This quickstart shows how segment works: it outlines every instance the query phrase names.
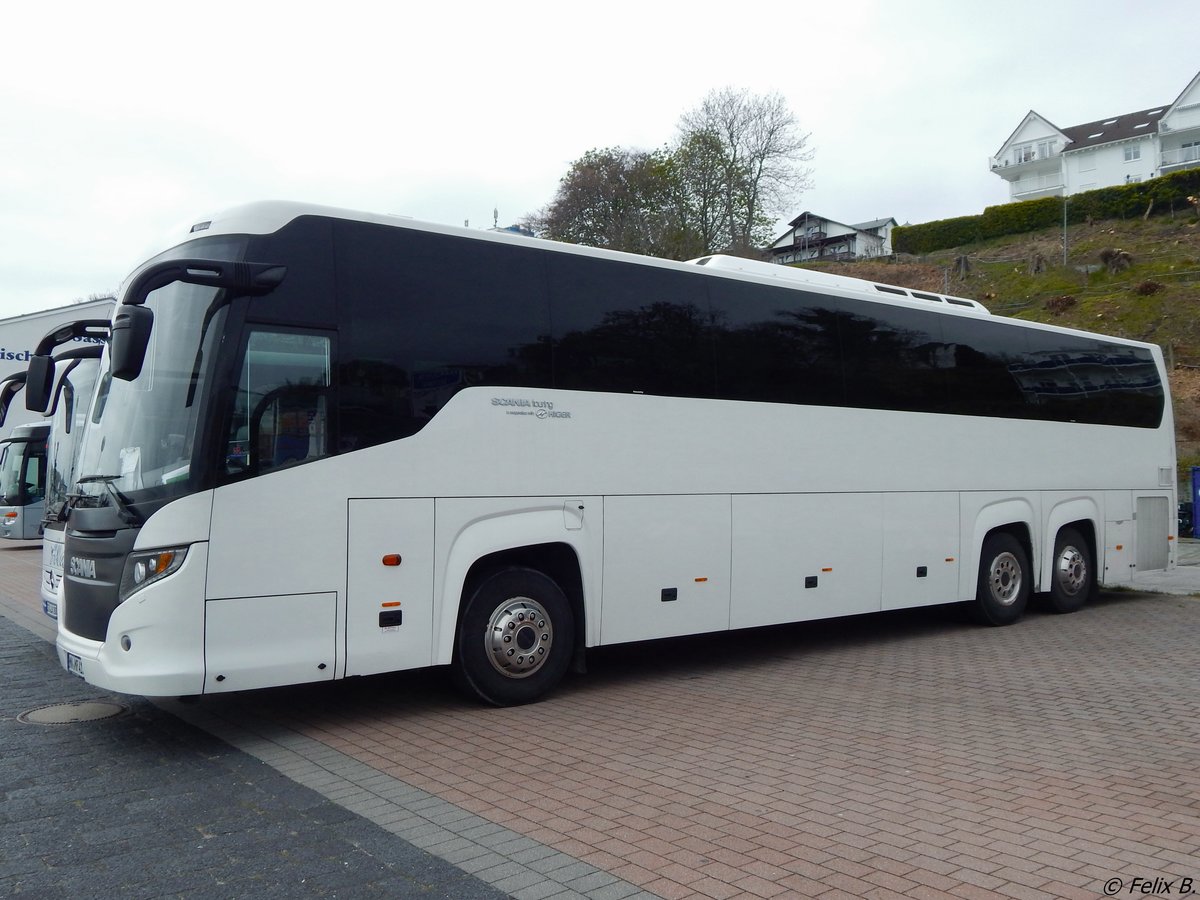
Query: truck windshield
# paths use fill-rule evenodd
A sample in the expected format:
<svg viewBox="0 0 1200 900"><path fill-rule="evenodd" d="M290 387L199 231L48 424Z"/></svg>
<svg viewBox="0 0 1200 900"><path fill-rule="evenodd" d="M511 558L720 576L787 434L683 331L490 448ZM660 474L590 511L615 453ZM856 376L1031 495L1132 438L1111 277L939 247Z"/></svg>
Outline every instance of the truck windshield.
<svg viewBox="0 0 1200 900"><path fill-rule="evenodd" d="M207 373L225 325L226 307L217 297L220 289L175 282L150 294L145 303L155 314L152 336L141 372L132 382L111 378L106 348L76 472L80 494L94 505L106 505L113 489L132 503L184 495L197 489L191 478L193 453Z"/></svg>

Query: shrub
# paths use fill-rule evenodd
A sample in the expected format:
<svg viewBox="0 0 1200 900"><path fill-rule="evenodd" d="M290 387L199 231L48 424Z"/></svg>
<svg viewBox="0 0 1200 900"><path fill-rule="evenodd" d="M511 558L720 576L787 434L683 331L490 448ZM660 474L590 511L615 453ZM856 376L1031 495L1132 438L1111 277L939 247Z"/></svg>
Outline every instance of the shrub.
<svg viewBox="0 0 1200 900"><path fill-rule="evenodd" d="M1076 305L1077 301L1075 297L1070 295L1063 295L1051 298L1045 301L1044 308L1049 312L1055 315L1060 315L1068 309Z"/></svg>
<svg viewBox="0 0 1200 900"><path fill-rule="evenodd" d="M1024 233L1063 223L1063 197L1045 197L988 207L981 215L960 217L913 225L899 226L893 232L893 246L896 252L922 254L958 247L991 238ZM1067 224L1077 224L1093 220L1142 216L1149 209L1160 213L1176 208L1200 207L1195 201L1200 195L1200 169L1189 169L1138 183L1104 188L1072 195L1066 199Z"/></svg>

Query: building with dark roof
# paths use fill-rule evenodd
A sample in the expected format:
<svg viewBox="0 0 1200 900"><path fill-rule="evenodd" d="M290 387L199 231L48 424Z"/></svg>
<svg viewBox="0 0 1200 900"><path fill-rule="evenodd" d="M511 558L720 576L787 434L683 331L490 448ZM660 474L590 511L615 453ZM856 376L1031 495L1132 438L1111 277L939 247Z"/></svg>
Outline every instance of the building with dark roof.
<svg viewBox="0 0 1200 900"><path fill-rule="evenodd" d="M894 218L879 219L853 225L848 225L808 212L804 212L789 223L789 230L773 242L769 250L771 262L787 264L819 259L841 259L845 260L884 256L892 254L891 233L897 224Z"/></svg>
<svg viewBox="0 0 1200 900"><path fill-rule="evenodd" d="M1012 201L1048 196L1070 195L1103 187L1138 182L1183 169L1200 167L1200 76L1199 72L1172 103L1136 112L1120 114L1092 122L1061 128L1031 109L989 163L991 171L1008 182Z"/></svg>

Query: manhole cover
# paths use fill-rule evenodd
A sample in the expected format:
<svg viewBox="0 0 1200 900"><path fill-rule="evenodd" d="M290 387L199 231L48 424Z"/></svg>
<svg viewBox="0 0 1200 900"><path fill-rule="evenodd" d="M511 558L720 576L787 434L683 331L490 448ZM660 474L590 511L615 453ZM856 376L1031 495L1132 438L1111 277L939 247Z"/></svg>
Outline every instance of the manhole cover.
<svg viewBox="0 0 1200 900"><path fill-rule="evenodd" d="M63 725L106 719L121 715L127 711L126 707L118 703L107 701L90 700L55 704L29 710L19 715L18 720L26 724Z"/></svg>

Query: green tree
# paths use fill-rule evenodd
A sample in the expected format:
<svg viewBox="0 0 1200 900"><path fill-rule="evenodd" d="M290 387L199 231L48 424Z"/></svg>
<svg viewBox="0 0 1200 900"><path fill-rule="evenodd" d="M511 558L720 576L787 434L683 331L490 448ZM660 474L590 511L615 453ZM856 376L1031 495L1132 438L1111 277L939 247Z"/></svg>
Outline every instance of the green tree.
<svg viewBox="0 0 1200 900"><path fill-rule="evenodd" d="M677 210L673 209L676 191L672 185L673 167L669 153L662 151L647 152L620 148L593 149L574 162L561 180L554 200L543 210L527 219L525 223L537 233L550 239L659 256L669 255L679 227Z"/></svg>

